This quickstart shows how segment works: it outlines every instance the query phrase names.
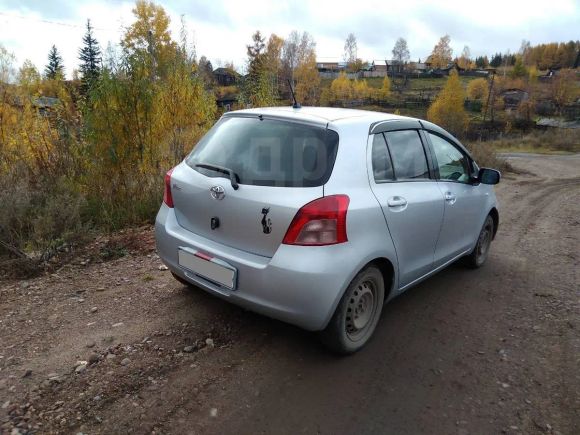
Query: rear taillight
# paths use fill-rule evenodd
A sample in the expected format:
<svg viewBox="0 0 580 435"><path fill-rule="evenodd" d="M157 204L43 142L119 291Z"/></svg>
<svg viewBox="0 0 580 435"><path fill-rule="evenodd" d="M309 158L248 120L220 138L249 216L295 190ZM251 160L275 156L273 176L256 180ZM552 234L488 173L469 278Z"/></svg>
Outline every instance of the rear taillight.
<svg viewBox="0 0 580 435"><path fill-rule="evenodd" d="M316 246L337 244L342 243L347 241L346 224L346 216L350 198L346 195L332 195L315 200L303 206L297 213L291 223L283 240L283 244L296 245L305 245Z"/></svg>
<svg viewBox="0 0 580 435"><path fill-rule="evenodd" d="M174 169L170 169L166 174L164 179L165 183L163 201L168 207L172 208L174 207L172 194L171 189L171 175Z"/></svg>

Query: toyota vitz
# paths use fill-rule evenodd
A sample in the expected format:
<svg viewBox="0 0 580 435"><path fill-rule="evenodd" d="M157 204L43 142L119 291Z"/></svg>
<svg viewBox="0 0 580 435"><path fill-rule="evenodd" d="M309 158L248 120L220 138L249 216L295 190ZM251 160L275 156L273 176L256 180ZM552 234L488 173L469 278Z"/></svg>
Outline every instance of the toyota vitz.
<svg viewBox="0 0 580 435"><path fill-rule="evenodd" d="M382 113L346 109L306 108L259 108L226 113L201 140L186 159L166 174L163 203L155 221L156 238L159 256L179 281L194 285L238 305L309 330L319 331L325 345L339 353L352 353L364 346L374 332L384 303L462 257L472 268L483 266L498 227L499 215L493 187L501 179L498 170L480 168L458 140L436 125L426 121Z"/></svg>

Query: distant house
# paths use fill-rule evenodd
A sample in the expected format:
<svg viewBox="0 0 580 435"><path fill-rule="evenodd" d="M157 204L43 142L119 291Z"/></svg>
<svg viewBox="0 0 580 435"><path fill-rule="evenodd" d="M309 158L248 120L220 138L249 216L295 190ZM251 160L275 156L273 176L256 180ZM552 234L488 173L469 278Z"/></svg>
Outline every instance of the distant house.
<svg viewBox="0 0 580 435"><path fill-rule="evenodd" d="M387 66L387 61L385 60L373 60L372 63L372 71L378 73L383 73L383 75L386 75L388 69Z"/></svg>
<svg viewBox="0 0 580 435"><path fill-rule="evenodd" d="M389 75L394 74L398 74L402 73L405 69L405 64L401 62L394 60L373 60L372 65L372 71L380 73L383 73L383 76L389 74Z"/></svg>
<svg viewBox="0 0 580 435"><path fill-rule="evenodd" d="M231 69L221 67L214 70L213 72L215 79L219 86L231 86L236 84L240 78L240 74Z"/></svg>
<svg viewBox="0 0 580 435"><path fill-rule="evenodd" d="M387 72L390 74L399 74L404 72L405 68L405 64L406 63L395 60L388 60L386 61L387 67Z"/></svg>
<svg viewBox="0 0 580 435"><path fill-rule="evenodd" d="M419 73L423 73L428 71L429 70L431 66L429 63L423 62L419 62L414 64L414 68L413 72Z"/></svg>
<svg viewBox="0 0 580 435"><path fill-rule="evenodd" d="M333 79L338 77L339 73L346 72L347 68L347 63L343 61L317 61L316 66L320 77L323 78ZM354 73L348 73L349 78L354 78Z"/></svg>
<svg viewBox="0 0 580 435"><path fill-rule="evenodd" d="M465 69L461 67L455 62L450 62L447 67L437 69L436 72L438 72L444 75L449 75L454 70L459 74L465 72Z"/></svg>
<svg viewBox="0 0 580 435"><path fill-rule="evenodd" d="M340 62L336 61L338 62L317 62L316 66L317 70L321 73L332 73L339 72L345 70L347 66L347 62Z"/></svg>
<svg viewBox="0 0 580 435"><path fill-rule="evenodd" d="M364 67L360 71L361 76L366 78L373 77L382 77L394 75L403 73L405 69L405 64L399 62L394 60L379 60L375 59L370 63L366 63Z"/></svg>
<svg viewBox="0 0 580 435"><path fill-rule="evenodd" d="M374 67L375 66L371 63L369 63L367 62L363 64L360 70L364 72L373 71Z"/></svg>

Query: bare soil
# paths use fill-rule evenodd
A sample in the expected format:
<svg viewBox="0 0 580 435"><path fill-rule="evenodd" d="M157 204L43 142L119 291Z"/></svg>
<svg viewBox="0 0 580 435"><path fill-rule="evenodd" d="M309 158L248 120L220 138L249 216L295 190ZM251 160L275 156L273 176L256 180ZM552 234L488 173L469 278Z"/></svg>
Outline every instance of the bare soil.
<svg viewBox="0 0 580 435"><path fill-rule="evenodd" d="M339 359L322 349L314 334L245 311L174 280L155 254L151 227L134 234L126 256L106 262L88 254L56 272L26 281L0 281L0 433L171 434L345 433L444 434L491 433L580 434L580 156L511 155L508 160L522 174L507 176L496 189L502 205L499 230L486 266L474 272L456 264L386 305L373 341L359 354Z"/></svg>

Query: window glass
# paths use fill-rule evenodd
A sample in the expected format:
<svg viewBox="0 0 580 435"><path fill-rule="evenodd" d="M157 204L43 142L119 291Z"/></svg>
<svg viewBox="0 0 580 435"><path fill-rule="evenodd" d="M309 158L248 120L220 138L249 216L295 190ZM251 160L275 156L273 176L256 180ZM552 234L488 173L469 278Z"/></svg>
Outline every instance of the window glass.
<svg viewBox="0 0 580 435"><path fill-rule="evenodd" d="M428 132L438 166L440 179L465 183L469 182L470 177L468 168L469 168L468 162L466 156L456 147L451 143L445 139L437 135Z"/></svg>
<svg viewBox="0 0 580 435"><path fill-rule="evenodd" d="M200 141L185 161L194 169L210 177L224 177L222 173L209 169L197 167L196 164L206 164L224 167L234 171L238 177L241 184L288 187L313 187L323 185L328 179L332 171L337 151L339 138L336 132L324 128L277 120L240 117L227 117L218 122Z"/></svg>
<svg viewBox="0 0 580 435"><path fill-rule="evenodd" d="M374 135L372 147L372 163L374 178L376 182L391 180L393 180L393 170L390 158L384 137L382 133Z"/></svg>
<svg viewBox="0 0 580 435"><path fill-rule="evenodd" d="M394 131L385 133L387 143L392 157L394 169L394 174L397 180L412 179L422 179L429 178L429 173L426 158L420 137L418 131L414 130L406 130L402 131Z"/></svg>

